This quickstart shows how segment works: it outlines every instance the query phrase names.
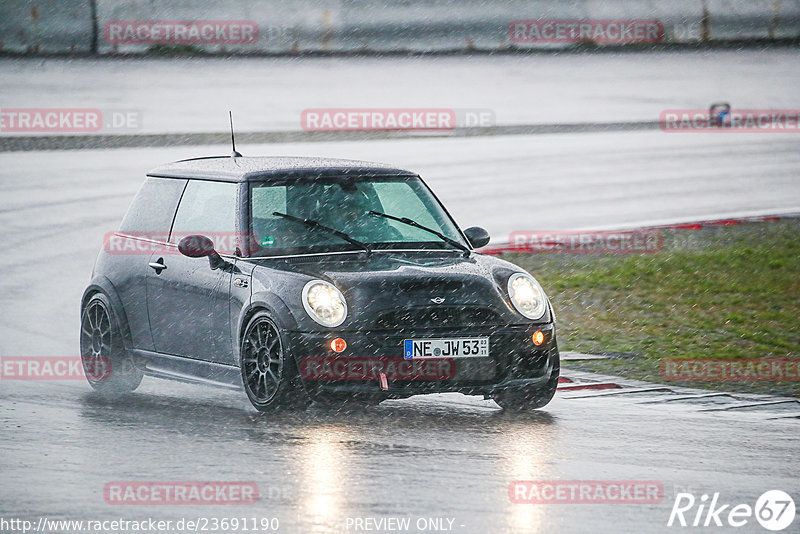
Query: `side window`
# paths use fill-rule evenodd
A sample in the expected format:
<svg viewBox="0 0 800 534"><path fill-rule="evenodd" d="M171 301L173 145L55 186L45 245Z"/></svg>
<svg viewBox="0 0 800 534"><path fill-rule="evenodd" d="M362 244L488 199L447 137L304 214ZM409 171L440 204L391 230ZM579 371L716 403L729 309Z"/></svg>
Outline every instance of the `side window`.
<svg viewBox="0 0 800 534"><path fill-rule="evenodd" d="M178 202L188 180L178 179L148 177L133 200L120 226L119 232L140 235L144 235L154 238L159 238L165 241L170 229Z"/></svg>
<svg viewBox="0 0 800 534"><path fill-rule="evenodd" d="M189 180L179 205L175 218L170 238L170 242L177 242L183 237L194 234L205 235L213 240L220 238L220 234L231 236L236 230L237 183L196 180Z"/></svg>

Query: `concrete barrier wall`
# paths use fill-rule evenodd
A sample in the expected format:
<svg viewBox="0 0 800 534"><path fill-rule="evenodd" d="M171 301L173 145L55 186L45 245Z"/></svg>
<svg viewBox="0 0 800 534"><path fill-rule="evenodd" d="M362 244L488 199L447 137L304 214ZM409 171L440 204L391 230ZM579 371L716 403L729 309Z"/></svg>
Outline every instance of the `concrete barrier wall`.
<svg viewBox="0 0 800 534"><path fill-rule="evenodd" d="M479 0L295 0L289 2L279 0L95 0L97 23L93 23L91 0L1 0L0 5L0 49L10 52L47 53L93 52L93 31L97 30L96 51L101 54L147 52L151 45L109 43L103 36L103 27L111 21L172 20L251 20L259 26L259 39L254 43L192 45L194 49L209 52L297 53L302 52L348 52L488 50L565 45L514 44L509 37L508 26L511 21L521 19L656 19L663 22L665 43L688 43L709 40L800 38L800 0L604 0L509 0L494 2Z"/></svg>
<svg viewBox="0 0 800 534"><path fill-rule="evenodd" d="M800 0L784 0L780 1L758 0L747 1L733 0L707 0L711 15L710 19L711 35L717 39L758 38L800 38Z"/></svg>
<svg viewBox="0 0 800 534"><path fill-rule="evenodd" d="M89 0L0 0L0 51L20 53L86 53L91 51L93 25Z"/></svg>

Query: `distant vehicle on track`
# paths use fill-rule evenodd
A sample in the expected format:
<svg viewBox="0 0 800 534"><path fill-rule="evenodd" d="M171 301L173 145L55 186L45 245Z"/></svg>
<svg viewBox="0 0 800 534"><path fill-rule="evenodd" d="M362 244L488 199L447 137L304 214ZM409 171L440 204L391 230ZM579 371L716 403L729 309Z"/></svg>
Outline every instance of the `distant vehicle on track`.
<svg viewBox="0 0 800 534"><path fill-rule="evenodd" d="M484 396L509 409L540 408L552 399L558 382L560 365L552 307L542 288L530 274L506 261L474 251L490 242L488 232L475 226L462 231L421 178L413 172L373 163L335 159L233 156L192 159L161 166L150 172L117 231L108 235L81 303L80 350L91 387L108 394L135 391L144 375L241 387L257 410L306 406L312 401L372 403L424 393L457 392ZM109 362L111 373L91 374L100 362Z"/></svg>

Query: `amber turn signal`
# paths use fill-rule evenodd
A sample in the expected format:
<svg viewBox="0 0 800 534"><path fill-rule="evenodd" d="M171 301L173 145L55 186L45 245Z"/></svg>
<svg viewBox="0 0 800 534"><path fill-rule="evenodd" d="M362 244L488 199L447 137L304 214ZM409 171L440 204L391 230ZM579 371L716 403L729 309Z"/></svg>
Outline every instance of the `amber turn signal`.
<svg viewBox="0 0 800 534"><path fill-rule="evenodd" d="M543 332L541 331L536 331L532 336L532 340L535 345L539 346L543 344L544 342L545 337Z"/></svg>
<svg viewBox="0 0 800 534"><path fill-rule="evenodd" d="M347 344L345 340L341 338L336 338L330 342L330 348L335 352L339 353L345 350L347 346Z"/></svg>

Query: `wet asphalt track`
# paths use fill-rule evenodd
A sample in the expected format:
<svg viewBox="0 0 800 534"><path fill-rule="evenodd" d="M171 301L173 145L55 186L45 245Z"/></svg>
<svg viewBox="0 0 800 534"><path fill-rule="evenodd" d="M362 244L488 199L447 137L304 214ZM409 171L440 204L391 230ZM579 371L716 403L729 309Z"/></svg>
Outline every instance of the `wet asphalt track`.
<svg viewBox="0 0 800 534"><path fill-rule="evenodd" d="M668 532L666 525L676 492L721 492L724 502L751 503L766 490L779 488L796 495L800 487L794 466L797 453L798 419L767 420L784 412L777 408L742 413L700 412L714 402L640 404L647 400L664 400L658 393L578 398L561 392L544 411L515 416L503 413L493 402L452 394L391 401L363 412L343 413L315 408L298 415L260 416L250 409L241 395L218 389L147 380L139 392L119 401L106 401L89 392L83 384L5 383L0 391L0 420L3 426L2 485L0 489L3 516L61 518L91 520L123 518L131 520L218 517L278 517L281 532L357 532L346 518L393 517L454 519L452 532L477 533L556 532ZM245 506L107 505L102 494L105 483L120 481L195 481L255 481L261 494L257 504ZM665 496L658 504L512 504L507 491L512 480L574 480L654 480L663 483ZM758 525L752 524L738 532L763 532Z"/></svg>
<svg viewBox="0 0 800 534"><path fill-rule="evenodd" d="M453 533L552 532L670 532L666 525L676 492L720 492L724 502L753 504L762 492L777 488L800 496L795 464L800 449L798 419L771 419L799 412L793 405L726 411L699 411L716 405L715 401L663 402L665 392L569 398L583 395L560 392L552 404L537 413L515 416L502 413L493 402L453 394L391 401L364 412L339 413L317 408L298 415L259 416L238 392L146 379L138 392L118 402L99 398L82 382L0 382L0 519L159 519L245 517L278 517L281 532L357 532L346 519L396 517L453 519ZM245 154L316 154L389 161L422 172L462 226L482 224L501 242L512 230L614 226L799 210L800 139L797 135L671 136L656 131L460 139L387 141L240 146ZM77 354L78 302L105 232L114 230L146 171L160 162L229 150L216 146L0 154L0 219L5 251L0 257L0 356L66 356ZM111 481L252 481L259 486L260 500L252 506L119 506L105 503L102 488ZM520 505L510 502L508 490L512 480L657 480L666 492L660 504ZM752 521L736 532L766 532Z"/></svg>
<svg viewBox="0 0 800 534"><path fill-rule="evenodd" d="M636 396L557 400L540 412L524 416L506 416L490 401L452 395L387 402L367 412L346 415L317 409L300 415L258 416L239 393L146 378L141 390L123 401L105 402L81 383L0 381L1 472L0 517L102 519L278 517L282 532L357 532L346 518L453 518L454 532L665 532L674 493L686 488L695 493L719 491L732 502L750 502L768 489L800 490L794 465L798 452L798 419L768 420L769 414L716 413L634 403ZM408 160L425 174L462 224L484 223L497 234L514 214L514 225L532 224L527 209L508 209L505 218L482 208L487 200L477 197L481 179L498 166L506 176L494 184L509 191L517 183L514 172L531 176L541 164L557 177L545 190L554 203L541 209L550 226L563 227L573 220L623 224L653 216L684 218L734 206L777 210L792 204L798 166L795 139L707 139L729 157L711 160L705 147L672 137L695 170L686 176L669 163L670 152L654 139L631 133L597 136L520 137L490 140L483 151L500 150L494 157L476 150L477 140L371 142L363 145L313 145L317 152L345 151L360 157L371 149L377 159ZM192 152L176 148L3 154L3 197L0 214L8 252L2 256L0 343L3 355L65 356L77 354L78 304L104 233L115 228L146 167ZM249 481L257 483L261 499L254 506L124 506L105 504L102 487L111 481ZM507 491L512 480L658 480L664 484L665 498L658 504L512 505ZM649 207L629 199L630 191L610 190L589 172L566 164L572 151L583 151L583 166L594 160L607 181L619 163L603 156L604 146L626 138L643 156L626 160L627 179L645 196L648 189L677 199L665 204L652 194ZM732 185L746 180L745 157L769 169L758 179L775 185L757 190ZM526 154L526 147L561 146L544 164ZM644 172L655 157L662 164L659 180L630 170L635 165ZM677 201L680 188L694 188L708 193ZM245 147L251 153L266 153L274 147ZM458 175L463 172L473 184L468 192ZM455 160L472 150L470 166ZM593 195L610 195L606 202L592 201ZM517 161L501 161L516 150ZM761 532L752 525L738 532ZM727 178L721 166L738 175Z"/></svg>

